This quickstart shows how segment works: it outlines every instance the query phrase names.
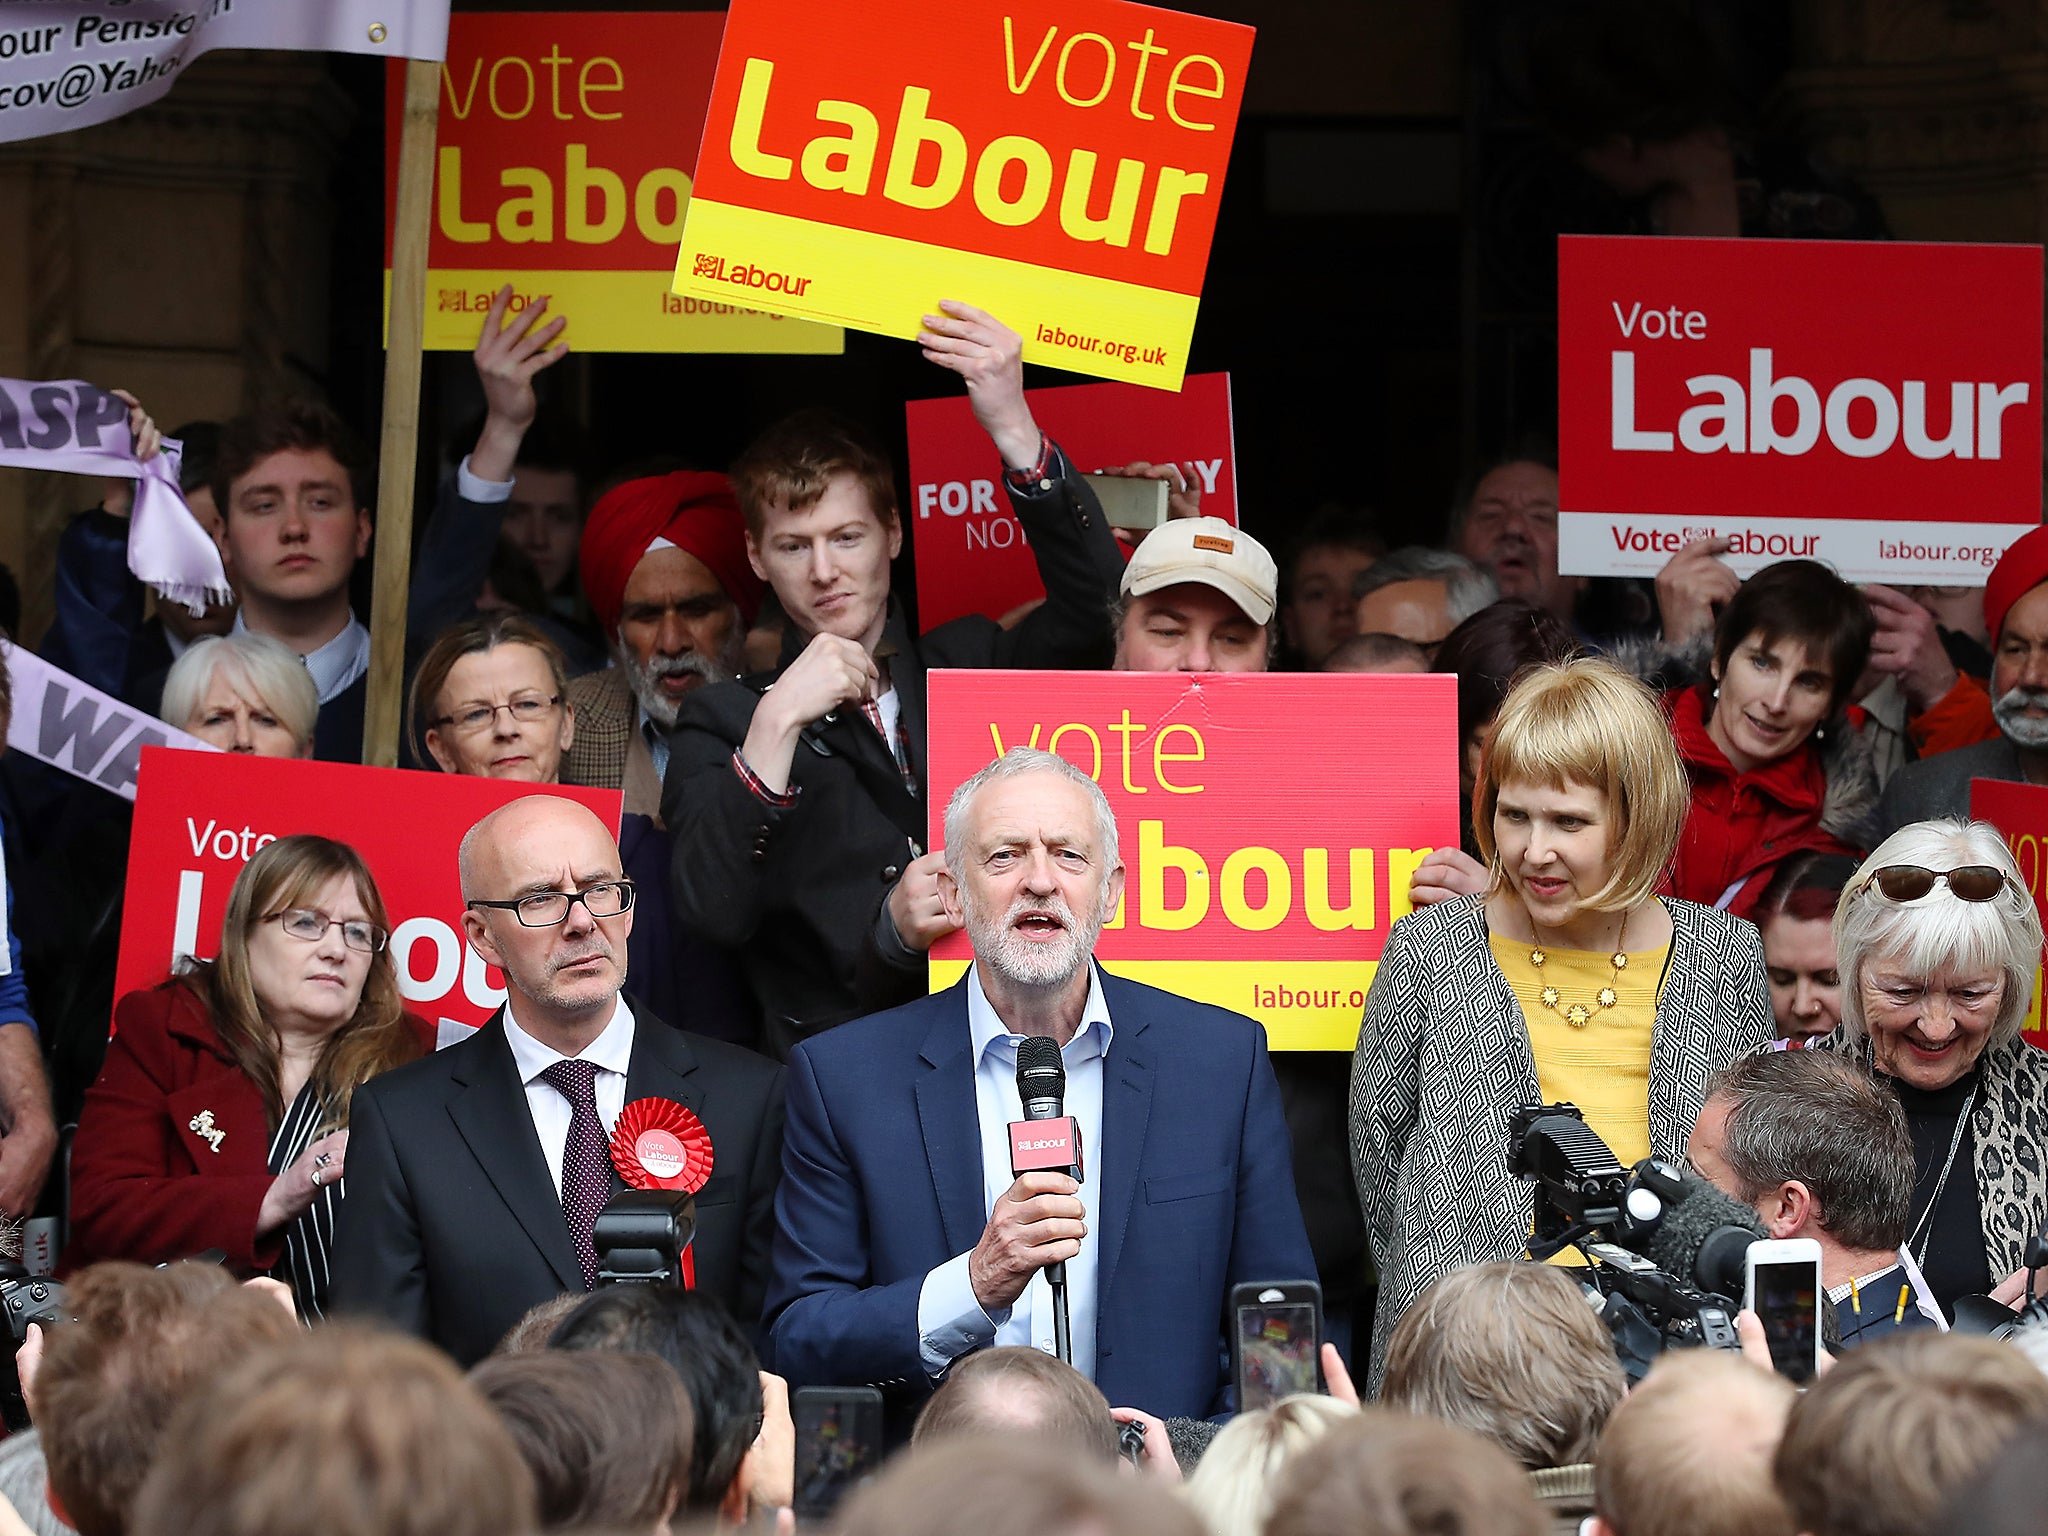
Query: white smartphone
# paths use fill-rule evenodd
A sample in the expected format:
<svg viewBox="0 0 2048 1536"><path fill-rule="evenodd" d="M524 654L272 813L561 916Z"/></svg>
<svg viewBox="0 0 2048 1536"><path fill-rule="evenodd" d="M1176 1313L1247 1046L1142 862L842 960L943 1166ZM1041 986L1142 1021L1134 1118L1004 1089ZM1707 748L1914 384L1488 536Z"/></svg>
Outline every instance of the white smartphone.
<svg viewBox="0 0 2048 1536"><path fill-rule="evenodd" d="M1766 1336L1774 1368L1793 1382L1804 1384L1817 1378L1822 1342L1822 1257L1819 1243L1810 1237L1778 1240L1760 1240L1752 1244L1745 1255L1745 1307L1757 1314Z"/></svg>

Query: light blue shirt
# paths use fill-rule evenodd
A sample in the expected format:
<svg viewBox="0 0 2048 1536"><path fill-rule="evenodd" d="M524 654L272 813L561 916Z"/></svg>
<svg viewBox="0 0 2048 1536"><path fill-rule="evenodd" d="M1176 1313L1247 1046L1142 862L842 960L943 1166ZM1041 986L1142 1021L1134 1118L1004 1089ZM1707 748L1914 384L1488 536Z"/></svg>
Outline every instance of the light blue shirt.
<svg viewBox="0 0 2048 1536"><path fill-rule="evenodd" d="M315 684L319 703L325 705L351 686L366 673L370 654L370 636L368 630L352 613L346 625L333 639L301 657ZM242 613L238 610L232 628L239 633L249 632Z"/></svg>
<svg viewBox="0 0 2048 1536"><path fill-rule="evenodd" d="M1100 1162L1104 1067L1114 1034L1098 971L1091 962L1089 990L1080 1027L1061 1051L1067 1075L1064 1111L1075 1120L1081 1134L1084 1178L1080 1194L1089 1228L1078 1255L1066 1263L1073 1366L1093 1379L1098 1301L1098 1238L1094 1191ZM968 1275L969 1254L961 1254L928 1272L920 1291L918 1313L920 1354L926 1371L936 1378L961 1356L992 1344L1033 1346L1052 1354L1054 1346L1052 1295L1041 1269L1014 1305L992 1316L977 1302ZM1007 1126L1024 1118L1016 1083L1017 1048L1023 1037L1008 1031L983 992L977 961L966 994L983 1165L984 1207L988 1212L1013 1183Z"/></svg>

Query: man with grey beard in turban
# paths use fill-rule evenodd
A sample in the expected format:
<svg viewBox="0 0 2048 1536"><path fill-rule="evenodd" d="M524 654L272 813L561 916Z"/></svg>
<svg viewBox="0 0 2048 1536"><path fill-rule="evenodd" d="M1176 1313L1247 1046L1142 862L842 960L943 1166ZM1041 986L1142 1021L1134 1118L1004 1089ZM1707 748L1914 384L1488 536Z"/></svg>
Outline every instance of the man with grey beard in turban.
<svg viewBox="0 0 2048 1536"><path fill-rule="evenodd" d="M2032 529L2008 548L1991 574L1985 590L1985 614L1994 658L1989 690L1998 736L1972 745L1936 754L1901 770L1888 785L1877 812L1877 840L1909 823L1943 817L1969 818L1970 780L1977 778L2048 784L2048 526Z"/></svg>

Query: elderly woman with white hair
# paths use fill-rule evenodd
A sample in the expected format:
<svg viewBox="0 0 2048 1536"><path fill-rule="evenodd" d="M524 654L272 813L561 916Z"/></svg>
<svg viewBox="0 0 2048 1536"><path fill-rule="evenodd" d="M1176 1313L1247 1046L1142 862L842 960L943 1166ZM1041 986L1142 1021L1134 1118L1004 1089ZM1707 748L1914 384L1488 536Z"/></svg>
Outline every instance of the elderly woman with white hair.
<svg viewBox="0 0 2048 1536"><path fill-rule="evenodd" d="M310 756L319 708L318 691L301 657L278 640L244 631L196 640L168 671L158 712L163 720L226 751L266 756L304 758Z"/></svg>
<svg viewBox="0 0 2048 1536"><path fill-rule="evenodd" d="M1957 1297L1990 1293L2016 1299L2024 1244L2048 1222L2048 1057L2021 1037L2042 955L2043 929L2031 897L2001 834L1986 823L1939 820L1908 824L1888 838L1865 861L1844 891L1834 921L1845 1042L1895 1087L1907 1116L1914 1146L1916 1183L1907 1245L1938 1301L1952 1317Z"/></svg>

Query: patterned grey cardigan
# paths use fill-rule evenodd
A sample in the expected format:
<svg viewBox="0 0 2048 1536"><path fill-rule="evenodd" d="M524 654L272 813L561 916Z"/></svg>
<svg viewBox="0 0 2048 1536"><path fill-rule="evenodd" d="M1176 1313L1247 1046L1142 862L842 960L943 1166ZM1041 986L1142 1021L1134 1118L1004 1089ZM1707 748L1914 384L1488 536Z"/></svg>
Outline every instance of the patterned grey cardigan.
<svg viewBox="0 0 2048 1536"><path fill-rule="evenodd" d="M1455 1267L1522 1256L1533 1211L1530 1187L1510 1174L1505 1154L1509 1119L1515 1109L1541 1100L1524 1014L1490 952L1483 897L1466 895L1399 920L1388 940L1367 1002L1353 1067L1349 1115L1353 1162L1380 1280L1369 1380L1376 1393L1388 1338L1406 1307L1432 1282ZM1647 1105L1650 1140L1656 1156L1682 1162L1712 1072L1774 1038L1774 1025L1759 935L1753 924L1698 904L1667 899L1675 945L1655 1016Z"/></svg>

